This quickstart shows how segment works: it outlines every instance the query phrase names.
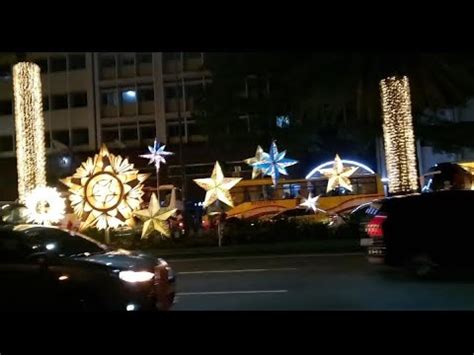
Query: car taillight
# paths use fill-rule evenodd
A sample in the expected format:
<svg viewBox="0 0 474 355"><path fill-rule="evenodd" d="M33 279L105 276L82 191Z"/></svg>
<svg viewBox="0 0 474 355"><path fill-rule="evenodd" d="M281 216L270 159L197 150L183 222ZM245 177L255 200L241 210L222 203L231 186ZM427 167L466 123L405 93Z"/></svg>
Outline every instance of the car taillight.
<svg viewBox="0 0 474 355"><path fill-rule="evenodd" d="M386 216L382 215L377 215L367 224L366 231L369 237L372 238L382 238L383 236L383 231L382 226L385 220L386 220Z"/></svg>

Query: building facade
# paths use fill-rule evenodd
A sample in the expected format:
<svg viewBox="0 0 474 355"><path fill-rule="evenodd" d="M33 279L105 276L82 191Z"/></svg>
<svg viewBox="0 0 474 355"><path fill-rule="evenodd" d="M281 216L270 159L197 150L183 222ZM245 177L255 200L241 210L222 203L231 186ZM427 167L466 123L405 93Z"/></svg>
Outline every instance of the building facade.
<svg viewBox="0 0 474 355"><path fill-rule="evenodd" d="M206 85L211 82L210 73L204 69L204 53L125 53L26 53L26 60L34 62L40 66L42 75L43 107L45 120L47 149L51 150L67 147L73 151L94 151L103 143L115 148L136 147L151 143L156 136L164 143L178 143L180 131L184 143L204 141L205 137L199 133L196 123L192 118L195 98L203 93ZM0 157L15 157L11 65L3 65L0 72Z"/></svg>

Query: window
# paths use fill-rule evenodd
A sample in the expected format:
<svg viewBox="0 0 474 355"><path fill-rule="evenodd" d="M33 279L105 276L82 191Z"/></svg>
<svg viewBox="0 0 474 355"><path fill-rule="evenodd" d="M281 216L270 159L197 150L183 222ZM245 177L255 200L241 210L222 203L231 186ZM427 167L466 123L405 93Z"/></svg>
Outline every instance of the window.
<svg viewBox="0 0 474 355"><path fill-rule="evenodd" d="M152 63L152 53L137 53L137 60L138 64L145 63Z"/></svg>
<svg viewBox="0 0 474 355"><path fill-rule="evenodd" d="M122 66L133 66L135 63L135 57L134 53L125 53L120 55L120 61Z"/></svg>
<svg viewBox="0 0 474 355"><path fill-rule="evenodd" d="M197 124L194 122L188 122L188 126L187 127L188 131L188 135L203 135L202 127Z"/></svg>
<svg viewBox="0 0 474 355"><path fill-rule="evenodd" d="M68 146L70 145L69 130L60 130L58 131L54 131L52 132L53 140L57 141L63 144Z"/></svg>
<svg viewBox="0 0 474 355"><path fill-rule="evenodd" d="M138 135L137 128L135 127L122 127L121 130L121 141L137 141L138 139Z"/></svg>
<svg viewBox="0 0 474 355"><path fill-rule="evenodd" d="M115 57L114 55L102 55L100 58L100 64L102 68L111 68L115 67L116 64Z"/></svg>
<svg viewBox="0 0 474 355"><path fill-rule="evenodd" d="M119 139L118 134L118 130L116 129L112 129L114 130L103 130L102 135L102 140L105 142L112 142Z"/></svg>
<svg viewBox="0 0 474 355"><path fill-rule="evenodd" d="M163 61L167 61L179 59L181 59L179 51L178 53L174 52L163 52L162 57L163 55Z"/></svg>
<svg viewBox="0 0 474 355"><path fill-rule="evenodd" d="M290 126L290 120L289 116L283 115L281 116L277 116L276 119L276 123L277 127L282 128L286 128Z"/></svg>
<svg viewBox="0 0 474 355"><path fill-rule="evenodd" d="M37 59L33 61L40 67L41 73L45 74L48 73L48 62L47 58L40 58L42 59Z"/></svg>
<svg viewBox="0 0 474 355"><path fill-rule="evenodd" d="M136 95L137 97L137 93L135 90L129 89L122 89L121 92L121 98L123 103L126 104L132 104L136 103L137 100Z"/></svg>
<svg viewBox="0 0 474 355"><path fill-rule="evenodd" d="M50 97L47 96L43 97L43 109L44 111L48 111L49 109L49 98Z"/></svg>
<svg viewBox="0 0 474 355"><path fill-rule="evenodd" d="M138 89L138 101L142 102L153 101L154 101L154 92L153 88L140 88L142 89Z"/></svg>
<svg viewBox="0 0 474 355"><path fill-rule="evenodd" d="M202 84L195 84L193 85L188 85L185 87L186 91L186 97L188 98L192 98L196 101L198 101L202 99L204 95L204 88Z"/></svg>
<svg viewBox="0 0 474 355"><path fill-rule="evenodd" d="M177 91L176 87L165 87L165 98L168 99L172 99L177 97Z"/></svg>
<svg viewBox="0 0 474 355"><path fill-rule="evenodd" d="M78 92L74 93L70 93L69 96L70 107L86 107L87 105L87 93L85 92Z"/></svg>
<svg viewBox="0 0 474 355"><path fill-rule="evenodd" d="M179 124L168 124L167 126L168 132L168 136L173 137L179 137L180 132L179 128L180 130ZM181 132L183 136L185 132L183 126Z"/></svg>
<svg viewBox="0 0 474 355"><path fill-rule="evenodd" d="M83 145L88 145L89 143L89 133L87 128L83 128L81 129L73 129L72 132L72 138L73 144L74 146Z"/></svg>
<svg viewBox="0 0 474 355"><path fill-rule="evenodd" d="M66 109L68 108L68 98L67 94L63 94L61 95L52 95L51 99L52 99L51 105L51 109L53 110Z"/></svg>
<svg viewBox="0 0 474 355"><path fill-rule="evenodd" d="M10 64L3 64L5 65L0 65L0 78L4 79L8 79L11 78L11 68Z"/></svg>
<svg viewBox="0 0 474 355"><path fill-rule="evenodd" d="M101 104L104 106L118 106L118 96L116 91L107 91L109 92L105 92L101 93Z"/></svg>
<svg viewBox="0 0 474 355"><path fill-rule="evenodd" d="M0 115L11 115L12 113L12 100L1 100L0 103Z"/></svg>
<svg viewBox="0 0 474 355"><path fill-rule="evenodd" d="M13 151L13 137L11 136L0 136L0 151L3 152L8 152Z"/></svg>
<svg viewBox="0 0 474 355"><path fill-rule="evenodd" d="M184 58L185 59L201 59L201 52L186 52L183 54Z"/></svg>
<svg viewBox="0 0 474 355"><path fill-rule="evenodd" d="M68 232L56 229L50 229L38 227L28 229L25 233L27 236L27 244L32 247L36 247L36 250L45 250L47 244L53 244L56 252L69 256L77 254L81 254L86 252L93 253L99 253L105 250L97 243L84 236L77 233L73 235Z"/></svg>
<svg viewBox="0 0 474 355"><path fill-rule="evenodd" d="M156 130L155 126L141 126L140 129L140 136L142 140L145 139L154 139L156 136Z"/></svg>
<svg viewBox="0 0 474 355"><path fill-rule="evenodd" d="M68 56L69 60L69 70L75 70L82 69L86 68L86 64L85 55L83 54L71 54Z"/></svg>
<svg viewBox="0 0 474 355"><path fill-rule="evenodd" d="M66 57L64 56L56 56L50 58L51 64L50 72L56 72L65 71L66 69Z"/></svg>

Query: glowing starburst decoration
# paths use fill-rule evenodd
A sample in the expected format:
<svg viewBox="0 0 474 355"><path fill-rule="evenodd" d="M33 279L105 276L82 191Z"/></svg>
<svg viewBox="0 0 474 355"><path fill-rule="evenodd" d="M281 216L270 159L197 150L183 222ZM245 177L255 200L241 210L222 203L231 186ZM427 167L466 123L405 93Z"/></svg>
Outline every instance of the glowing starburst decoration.
<svg viewBox="0 0 474 355"><path fill-rule="evenodd" d="M148 208L134 212L134 215L144 222L142 232L141 238L145 238L149 236L153 231L157 231L168 238L171 235L167 221L178 209L160 208L158 200L154 192L151 196Z"/></svg>
<svg viewBox="0 0 474 355"><path fill-rule="evenodd" d="M298 161L291 159L285 157L287 151L279 152L275 141L273 141L270 147L269 153L262 153L262 160L251 165L256 168L261 169L264 175L272 176L273 185L276 187L280 176L280 174L287 175L286 167L294 165L298 163Z"/></svg>
<svg viewBox="0 0 474 355"><path fill-rule="evenodd" d="M229 190L239 182L243 178L225 178L223 174L222 170L218 162L216 162L211 176L210 178L200 179L194 179L194 182L201 187L206 190L205 200L202 206L206 207L218 200L223 202L233 208L233 202Z"/></svg>
<svg viewBox="0 0 474 355"><path fill-rule="evenodd" d="M42 186L30 191L25 197L25 202L27 223L35 223L49 225L57 223L63 219L65 212L65 200L55 188Z"/></svg>
<svg viewBox="0 0 474 355"><path fill-rule="evenodd" d="M325 212L317 207L320 195L313 197L311 193L309 193L308 198L303 198L303 202L299 205L302 207L306 207L306 210L310 210L310 209L315 213L319 211Z"/></svg>
<svg viewBox="0 0 474 355"><path fill-rule="evenodd" d="M153 146L148 146L149 154L140 155L140 157L149 159L149 164L150 164L154 163L157 171L158 172L160 168L160 164L162 163L166 163L165 156L173 155L174 153L173 152L165 151L165 145L164 145L160 147L160 145L157 140L156 138Z"/></svg>
<svg viewBox="0 0 474 355"><path fill-rule="evenodd" d="M324 176L328 177L327 192L335 189L338 187L342 187L352 192L352 186L349 178L359 167L344 167L344 166L338 154L337 153L334 162L333 168L329 169L321 169L320 171Z"/></svg>
<svg viewBox="0 0 474 355"><path fill-rule="evenodd" d="M94 158L89 158L78 168L73 176L61 180L69 189L70 194L69 198L75 214L82 220L81 229L94 226L98 229L116 228L123 225L134 226L133 212L138 209L142 201L144 180L149 177L149 174L139 174L137 169L126 159L109 153L104 144Z"/></svg>
<svg viewBox="0 0 474 355"><path fill-rule="evenodd" d="M252 165L262 162L263 156L265 154L261 146L259 144L256 151L255 156L244 160L245 163L253 167L252 174L252 179L254 179L260 175L263 172L262 169Z"/></svg>

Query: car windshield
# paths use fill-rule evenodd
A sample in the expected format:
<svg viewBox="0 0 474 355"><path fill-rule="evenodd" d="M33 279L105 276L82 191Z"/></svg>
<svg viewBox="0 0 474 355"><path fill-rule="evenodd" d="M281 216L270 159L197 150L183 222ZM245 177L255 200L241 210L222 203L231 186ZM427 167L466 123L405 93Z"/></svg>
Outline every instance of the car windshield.
<svg viewBox="0 0 474 355"><path fill-rule="evenodd" d="M35 250L42 251L53 251L61 255L67 256L78 255L82 255L86 256L92 254L107 252L107 247L81 234L55 228L39 227L32 227L22 231L22 234L26 237L25 239L28 246Z"/></svg>

